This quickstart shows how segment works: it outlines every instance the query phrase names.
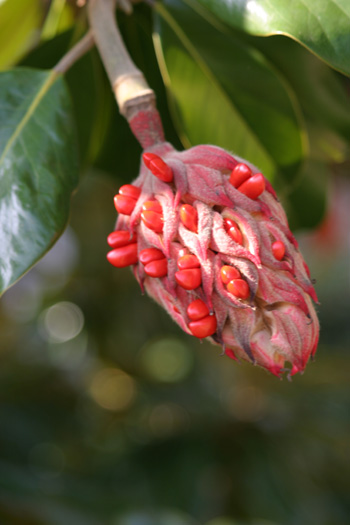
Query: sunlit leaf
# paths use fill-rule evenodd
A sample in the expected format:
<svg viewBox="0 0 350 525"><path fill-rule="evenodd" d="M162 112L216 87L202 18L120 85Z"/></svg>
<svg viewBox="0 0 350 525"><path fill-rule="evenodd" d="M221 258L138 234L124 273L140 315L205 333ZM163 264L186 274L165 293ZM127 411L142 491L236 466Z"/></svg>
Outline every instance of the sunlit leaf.
<svg viewBox="0 0 350 525"><path fill-rule="evenodd" d="M74 22L74 13L73 6L66 2L66 0L52 0L46 18L45 23L42 29L41 38L44 40L52 39L54 37L70 28Z"/></svg>
<svg viewBox="0 0 350 525"><path fill-rule="evenodd" d="M13 64L26 52L28 48L35 40L38 35L37 31L43 17L43 3L39 0L33 0L25 2L25 8L23 0L2 0L0 3L0 69L3 69Z"/></svg>
<svg viewBox="0 0 350 525"><path fill-rule="evenodd" d="M350 2L346 0L269 0L241 0L237 1L227 0L196 0L227 23L235 27L256 35L266 36L274 34L283 34L287 35L303 44L333 67L350 76ZM192 0L187 0L192 5Z"/></svg>

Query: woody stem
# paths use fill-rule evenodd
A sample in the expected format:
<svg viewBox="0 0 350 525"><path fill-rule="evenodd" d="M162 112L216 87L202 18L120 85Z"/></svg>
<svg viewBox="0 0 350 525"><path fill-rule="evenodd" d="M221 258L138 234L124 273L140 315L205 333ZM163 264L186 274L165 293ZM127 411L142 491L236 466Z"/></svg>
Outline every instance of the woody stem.
<svg viewBox="0 0 350 525"><path fill-rule="evenodd" d="M153 90L149 87L143 74L135 65L131 59L125 46L116 23L114 0L90 0L88 6L88 14L91 28L95 42L106 70L121 113L128 121L133 132L144 148L149 147L164 140L162 128L159 116L155 106L155 95Z"/></svg>

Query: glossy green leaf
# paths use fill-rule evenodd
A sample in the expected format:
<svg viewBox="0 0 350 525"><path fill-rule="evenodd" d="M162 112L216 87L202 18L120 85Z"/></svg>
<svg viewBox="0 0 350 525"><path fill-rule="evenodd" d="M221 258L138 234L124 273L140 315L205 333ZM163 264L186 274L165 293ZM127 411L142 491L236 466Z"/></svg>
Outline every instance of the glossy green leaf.
<svg viewBox="0 0 350 525"><path fill-rule="evenodd" d="M0 3L0 69L3 69L15 63L27 50L30 45L34 43L38 35L38 29L43 17L43 3L39 0L32 0L24 4L23 0L2 0Z"/></svg>
<svg viewBox="0 0 350 525"><path fill-rule="evenodd" d="M0 74L0 118L2 123L0 134L0 293L10 286L44 254L58 238L67 223L71 193L77 184L78 178L77 148L74 125L72 120L70 99L62 77L50 71L39 71L27 69L18 69Z"/></svg>
<svg viewBox="0 0 350 525"><path fill-rule="evenodd" d="M217 144L254 163L271 179L280 169L291 181L296 166L303 157L303 131L299 113L299 108L289 87L257 49L243 42L228 32L217 29L191 8L178 0L167 0L158 9L156 24L158 35L155 40L158 56L164 79L173 98L173 112L186 145L205 143Z"/></svg>
<svg viewBox="0 0 350 525"><path fill-rule="evenodd" d="M207 8L223 21L235 27L255 35L266 36L274 34L284 34L296 40L308 48L333 67L350 76L350 0L268 0L223 0L198 0L198 2Z"/></svg>

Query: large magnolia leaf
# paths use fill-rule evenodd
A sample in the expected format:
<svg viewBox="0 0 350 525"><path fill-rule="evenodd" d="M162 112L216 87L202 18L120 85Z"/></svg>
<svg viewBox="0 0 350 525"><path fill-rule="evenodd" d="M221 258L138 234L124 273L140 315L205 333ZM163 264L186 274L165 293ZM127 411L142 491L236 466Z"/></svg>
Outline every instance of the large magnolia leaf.
<svg viewBox="0 0 350 525"><path fill-rule="evenodd" d="M54 72L25 69L18 69L0 74L0 216L0 293L13 283L37 261L51 246L57 239L65 227L68 217L71 192L77 186L78 175L77 148L74 126L72 121L70 99L63 79Z"/></svg>
<svg viewBox="0 0 350 525"><path fill-rule="evenodd" d="M218 17L230 25L255 35L268 36L274 34L284 34L296 40L311 50L331 66L349 76L350 72L350 0L221 0L196 0L207 8ZM185 0L192 5L192 0Z"/></svg>
<svg viewBox="0 0 350 525"><path fill-rule="evenodd" d="M303 157L303 132L299 117L299 108L287 85L257 49L233 36L214 27L196 12L179 0L167 0L159 6L156 27L159 37L155 39L157 52L164 79L173 97L173 112L184 141L188 145L202 143L215 143L254 163L272 179L278 170L286 173L289 168L289 182L294 168Z"/></svg>

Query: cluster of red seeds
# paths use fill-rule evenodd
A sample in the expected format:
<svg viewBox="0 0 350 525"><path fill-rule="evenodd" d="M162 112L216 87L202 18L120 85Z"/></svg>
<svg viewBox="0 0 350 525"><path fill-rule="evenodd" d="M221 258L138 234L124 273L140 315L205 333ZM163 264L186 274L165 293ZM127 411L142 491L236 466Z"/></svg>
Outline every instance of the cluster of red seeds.
<svg viewBox="0 0 350 525"><path fill-rule="evenodd" d="M141 263L147 276L154 278L162 278L167 276L168 270L168 261L161 250L154 247L143 249L138 254L137 236L124 230L119 230L111 233L108 237L108 242L112 249L107 256L110 263L118 268ZM253 174L251 169L245 163L238 163L231 172L229 179L230 183L240 192L254 201L264 192L267 182L261 173ZM217 327L217 321L215 315L210 313L208 306L200 298L188 304L187 313L189 319L188 326L193 335L199 338L204 338L214 334ZM201 264L195 254L180 253L177 263L178 270L175 275L177 285L188 291L194 290L202 284ZM251 294L248 283L235 266L223 265L220 271L221 280L227 291L241 301L249 300ZM164 223L162 206L155 198L142 203L141 220L146 227L159 234L163 231ZM120 214L131 215L135 207L141 192L140 188L133 185L128 184L121 187L114 200L116 209ZM151 153L143 153L143 161L148 169L163 182L171 183L173 179L172 169L158 155ZM190 231L197 233L198 227L198 217L197 210L190 204L180 204L178 211L181 223ZM244 238L238 225L233 219L225 218L224 223L225 230L232 240L238 244L244 247ZM282 241L278 240L271 244L272 253L276 260L282 261L285 254L285 246Z"/></svg>

